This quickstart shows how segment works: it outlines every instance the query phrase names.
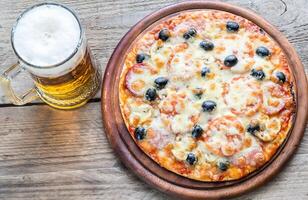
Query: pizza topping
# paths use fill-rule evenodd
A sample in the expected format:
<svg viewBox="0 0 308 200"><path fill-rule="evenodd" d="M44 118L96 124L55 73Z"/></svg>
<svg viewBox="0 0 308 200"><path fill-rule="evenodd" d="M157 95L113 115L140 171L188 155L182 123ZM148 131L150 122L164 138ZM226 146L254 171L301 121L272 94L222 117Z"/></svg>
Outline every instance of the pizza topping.
<svg viewBox="0 0 308 200"><path fill-rule="evenodd" d="M224 89L222 95L224 99L224 101L230 108L230 110L233 114L240 115L252 116L253 115L257 112L263 102L262 91L259 86L254 80L241 76L232 79L230 84L226 83L224 85Z"/></svg>
<svg viewBox="0 0 308 200"><path fill-rule="evenodd" d="M215 102L211 100L207 100L202 103L202 108L204 112L209 112L213 111L216 107L217 106L216 102Z"/></svg>
<svg viewBox="0 0 308 200"><path fill-rule="evenodd" d="M248 149L241 154L241 156L235 158L232 163L240 168L244 169L248 166L257 167L257 166L261 166L264 162L265 161L265 157L263 154L262 149L260 146L256 145L251 148Z"/></svg>
<svg viewBox="0 0 308 200"><path fill-rule="evenodd" d="M168 79L164 77L159 77L154 80L155 86L157 89L161 89L165 88L166 84L168 83Z"/></svg>
<svg viewBox="0 0 308 200"><path fill-rule="evenodd" d="M190 165L194 165L197 161L197 159L194 153L188 153L186 160Z"/></svg>
<svg viewBox="0 0 308 200"><path fill-rule="evenodd" d="M263 80L265 78L265 74L262 69L258 70L254 69L252 69L250 75L254 77L258 80Z"/></svg>
<svg viewBox="0 0 308 200"><path fill-rule="evenodd" d="M201 41L199 45L200 47L206 51L210 51L214 49L214 45L213 42L209 41Z"/></svg>
<svg viewBox="0 0 308 200"><path fill-rule="evenodd" d="M126 58L121 76L119 88L120 107L130 134L145 153L165 168L186 177L203 181L221 181L238 179L243 177L257 169L271 158L285 139L291 126L294 112L294 81L285 55L278 45L269 36L266 32L260 31L258 26L240 17L221 11L188 11L184 13L170 17L158 25L141 34L133 44Z"/></svg>
<svg viewBox="0 0 308 200"><path fill-rule="evenodd" d="M160 42L158 41L152 45L150 49L150 59L155 66L159 69L164 68L170 59L174 54L173 50L169 45L165 45L159 44Z"/></svg>
<svg viewBox="0 0 308 200"><path fill-rule="evenodd" d="M147 55L146 54L140 53L141 54L137 54L136 57L136 61L137 63L141 63L146 59Z"/></svg>
<svg viewBox="0 0 308 200"><path fill-rule="evenodd" d="M238 62L238 60L236 56L234 55L230 55L226 57L224 61L224 65L228 67L232 67L236 65Z"/></svg>
<svg viewBox="0 0 308 200"><path fill-rule="evenodd" d="M133 94L140 97L144 95L146 91L146 89L152 86L153 82L153 74L157 73L156 72L152 67L143 63L139 63L132 66L127 73L125 79L125 85L128 90Z"/></svg>
<svg viewBox="0 0 308 200"><path fill-rule="evenodd" d="M240 27L238 23L233 21L228 21L226 25L227 31L230 32L237 32L238 31Z"/></svg>
<svg viewBox="0 0 308 200"><path fill-rule="evenodd" d="M209 73L210 73L210 69L207 67L203 67L201 70L201 76L204 77Z"/></svg>
<svg viewBox="0 0 308 200"><path fill-rule="evenodd" d="M136 126L140 124L142 124L150 120L153 116L154 111L151 105L150 105L146 103L141 99L134 101L133 101L130 97L124 107L125 109L125 115L128 116L128 119L130 123L132 126Z"/></svg>
<svg viewBox="0 0 308 200"><path fill-rule="evenodd" d="M278 81L282 82L283 84L286 80L286 78L284 73L279 71L280 72L276 72L275 75L277 77Z"/></svg>
<svg viewBox="0 0 308 200"><path fill-rule="evenodd" d="M170 59L169 64L167 67L167 70L170 77L174 80L179 80L183 81L184 80L186 81L192 79L195 75L197 71L197 68L195 64L192 60L193 59L187 59L192 57L192 54L188 52L187 53L186 47L181 47L181 45L176 46L180 48L181 48L181 52L179 52Z"/></svg>
<svg viewBox="0 0 308 200"><path fill-rule="evenodd" d="M186 107L189 102L186 95L182 93L171 91L173 92L169 92L169 93L166 97L161 100L158 106L160 110L160 112L169 115L174 115L182 113L185 111Z"/></svg>
<svg viewBox="0 0 308 200"><path fill-rule="evenodd" d="M286 106L288 102L292 101L292 97L289 95L287 95L287 93L281 85L273 83L274 82L267 82L265 85L263 93L264 103L263 101L262 110L263 112L269 115L273 115L278 113L279 112Z"/></svg>
<svg viewBox="0 0 308 200"><path fill-rule="evenodd" d="M196 144L192 137L186 135L181 137L179 136L178 135L175 139L175 144L174 142L173 147L171 150L172 155L178 160L181 161L185 161L188 153L192 152L192 151L196 145Z"/></svg>
<svg viewBox="0 0 308 200"><path fill-rule="evenodd" d="M265 47L263 46L261 46L256 49L256 54L261 57L265 57L270 55L270 51Z"/></svg>
<svg viewBox="0 0 308 200"><path fill-rule="evenodd" d="M229 157L240 151L243 146L244 138L244 128L240 122L235 117L231 116L223 116L225 117L218 118L210 122L208 129L203 136L205 143L206 147L213 153L217 155Z"/></svg>
<svg viewBox="0 0 308 200"><path fill-rule="evenodd" d="M170 35L171 35L169 30L165 28L163 29L159 32L159 39L161 39L163 41L167 41L169 39Z"/></svg>
<svg viewBox="0 0 308 200"><path fill-rule="evenodd" d="M135 139L138 140L143 140L146 136L146 129L142 127L137 127L134 132L135 136Z"/></svg>
<svg viewBox="0 0 308 200"><path fill-rule="evenodd" d="M247 131L251 133L259 139L264 142L269 142L273 140L277 137L278 132L279 132L281 127L281 123L278 119L274 117L272 118L266 117L266 120L263 120L264 122L260 124L255 125L254 126L255 122L252 122L252 125L249 125L247 129Z"/></svg>
<svg viewBox="0 0 308 200"><path fill-rule="evenodd" d="M194 138L198 138L202 135L203 131L202 127L199 125L195 125L192 131L192 137Z"/></svg>
<svg viewBox="0 0 308 200"><path fill-rule="evenodd" d="M224 162L220 161L222 162L218 162L217 165L217 167L222 171L226 171L229 167L230 163L228 161Z"/></svg>
<svg viewBox="0 0 308 200"><path fill-rule="evenodd" d="M167 145L173 142L174 140L174 134L171 133L166 127L163 122L160 118L154 118L156 119L152 120L151 124L147 131L147 140L154 146L159 149L162 149Z"/></svg>
<svg viewBox="0 0 308 200"><path fill-rule="evenodd" d="M146 100L150 101L154 101L156 99L157 95L156 89L152 88L150 88L146 91L145 96Z"/></svg>
<svg viewBox="0 0 308 200"><path fill-rule="evenodd" d="M185 40L186 39L187 40L191 38L191 37L195 37L197 34L197 32L195 28L191 28L186 32L185 32L183 36Z"/></svg>
<svg viewBox="0 0 308 200"><path fill-rule="evenodd" d="M193 91L193 93L197 99L201 99L201 98L203 94L203 89L201 88L195 88Z"/></svg>
<svg viewBox="0 0 308 200"><path fill-rule="evenodd" d="M248 131L246 132L252 133L250 134L255 135L257 131L258 133L260 130L260 125L258 123L254 122L253 122L248 125L246 130Z"/></svg>

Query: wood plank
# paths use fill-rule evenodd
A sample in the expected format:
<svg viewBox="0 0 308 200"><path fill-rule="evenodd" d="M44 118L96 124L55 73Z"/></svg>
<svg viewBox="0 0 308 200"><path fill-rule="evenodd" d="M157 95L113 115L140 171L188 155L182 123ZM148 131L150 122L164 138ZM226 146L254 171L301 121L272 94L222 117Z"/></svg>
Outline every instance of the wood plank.
<svg viewBox="0 0 308 200"><path fill-rule="evenodd" d="M59 111L44 105L36 105L21 107L1 107L0 119L0 199L25 199L79 199L83 200L92 199L171 199L171 198L150 187L135 177L133 173L122 165L113 152L102 129L100 106L99 102L90 103L78 110L66 111ZM280 174L264 186L254 191L236 199L242 200L255 199L273 200L278 199L308 199L308 138L304 137L297 153Z"/></svg>
<svg viewBox="0 0 308 200"><path fill-rule="evenodd" d="M151 188L137 178L120 163L110 147L102 130L100 111L99 103L90 103L79 110L67 111L60 111L44 106L35 105L23 107L12 107L0 108L0 199L117 199L172 199L161 193ZM171 3L179 1L153 0L106 0L102 1L94 0L84 1L72 0L60 1L61 2L77 10L86 30L90 45L103 70L116 44L132 25L149 13ZM296 48L308 73L308 40L306 36L308 31L308 13L306 9L307 1L276 0L270 1L256 0L250 1L231 0L227 1L254 10L279 28ZM308 199L308 139L304 137L298 152L281 173L266 185L237 199L243 200L254 199ZM0 71L4 69L4 65L14 62L15 58L10 49L9 33L12 25L20 12L30 5L41 1L27 0L23 1L13 0L1 0L0 5L1 10L0 21ZM26 80L26 76L22 76L15 84L20 92L32 84ZM0 90L0 104L9 104L6 100Z"/></svg>
<svg viewBox="0 0 308 200"><path fill-rule="evenodd" d="M61 0L60 2L71 7L77 11L85 28L90 46L103 71L113 50L116 46L118 42L129 29L134 24L148 14L165 6L177 2L181 2L178 0L141 0L137 1L129 0L106 0L102 1L96 0L87 1L67 0ZM305 0L292 1L280 0L267 1L257 0L251 1L229 0L225 2L233 3L253 10L278 27L287 37L294 46L299 54L302 60L307 72L308 72L308 39L306 36L308 33L308 13L305 8L307 1ZM9 0L1 0L0 5L1 10L0 21L0 72L4 70L5 66L15 62L15 58L10 47L10 30L19 13L29 6L41 1L25 0L27 1ZM27 75L22 75L13 85L19 93L32 86L32 82L28 80ZM11 103L4 97L3 93L0 89L0 104L7 104ZM99 92L94 98L101 98Z"/></svg>

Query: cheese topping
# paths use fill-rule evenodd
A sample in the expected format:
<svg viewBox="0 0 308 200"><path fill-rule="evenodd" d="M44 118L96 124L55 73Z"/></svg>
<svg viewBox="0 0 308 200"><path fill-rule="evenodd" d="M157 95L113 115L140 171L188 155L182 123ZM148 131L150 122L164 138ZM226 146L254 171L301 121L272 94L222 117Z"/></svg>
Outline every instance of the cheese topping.
<svg viewBox="0 0 308 200"><path fill-rule="evenodd" d="M172 17L151 28L138 39L127 56L121 76L120 87L120 104L124 120L132 136L138 145L151 157L162 166L178 174L194 179L206 181L221 181L238 179L257 169L272 157L285 138L289 130L295 106L293 94L293 79L285 57L278 45L261 29L249 21L238 16L220 11L189 11ZM228 24L233 21L233 25Z"/></svg>

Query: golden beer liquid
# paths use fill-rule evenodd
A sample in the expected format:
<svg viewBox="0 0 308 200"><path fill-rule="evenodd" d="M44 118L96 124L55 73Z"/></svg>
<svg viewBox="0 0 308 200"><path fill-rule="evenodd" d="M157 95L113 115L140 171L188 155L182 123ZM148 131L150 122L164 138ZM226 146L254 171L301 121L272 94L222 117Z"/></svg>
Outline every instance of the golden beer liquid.
<svg viewBox="0 0 308 200"><path fill-rule="evenodd" d="M82 60L76 65L73 70L64 75L57 77L40 77L36 75L31 74L35 82L36 87L39 94L43 101L52 106L56 108L63 109L70 109L79 107L85 104L89 99L95 95L100 86L100 75L92 57L91 52L87 49Z"/></svg>

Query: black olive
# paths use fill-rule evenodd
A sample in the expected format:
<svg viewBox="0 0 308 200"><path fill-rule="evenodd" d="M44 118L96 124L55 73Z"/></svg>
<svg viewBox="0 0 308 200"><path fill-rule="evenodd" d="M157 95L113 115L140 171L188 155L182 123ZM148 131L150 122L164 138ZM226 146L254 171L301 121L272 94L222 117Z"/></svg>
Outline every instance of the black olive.
<svg viewBox="0 0 308 200"><path fill-rule="evenodd" d="M194 37L195 37L197 33L196 29L192 28L190 28L186 33L185 32L183 36L184 38L184 39L188 40L189 38Z"/></svg>
<svg viewBox="0 0 308 200"><path fill-rule="evenodd" d="M201 70L201 76L204 77L206 76L206 74L210 73L210 69L206 67L203 67Z"/></svg>
<svg viewBox="0 0 308 200"><path fill-rule="evenodd" d="M249 124L247 127L247 132L248 132L254 135L256 132L260 131L260 125L258 124Z"/></svg>
<svg viewBox="0 0 308 200"><path fill-rule="evenodd" d="M196 157L193 153L189 153L187 156L186 161L191 165L193 165L197 162L197 158Z"/></svg>
<svg viewBox="0 0 308 200"><path fill-rule="evenodd" d="M192 136L193 138L197 138L201 136L203 132L203 130L201 126L199 125L195 125L193 128L192 132Z"/></svg>
<svg viewBox="0 0 308 200"><path fill-rule="evenodd" d="M164 77L159 77L154 80L155 86L157 89L163 89L166 85L168 83L168 79Z"/></svg>
<svg viewBox="0 0 308 200"><path fill-rule="evenodd" d="M214 46L214 44L210 41L201 41L199 45L200 47L206 51L209 51L213 50Z"/></svg>
<svg viewBox="0 0 308 200"><path fill-rule="evenodd" d="M137 53L136 60L137 63L141 63L145 60L147 55L142 53L138 54Z"/></svg>
<svg viewBox="0 0 308 200"><path fill-rule="evenodd" d="M270 55L270 51L265 47L263 46L261 46L256 49L256 54L261 57L265 57Z"/></svg>
<svg viewBox="0 0 308 200"><path fill-rule="evenodd" d="M216 107L217 105L214 101L210 100L207 100L203 102L202 105L203 111L208 112L209 112L213 111Z"/></svg>
<svg viewBox="0 0 308 200"><path fill-rule="evenodd" d="M277 78L280 82L284 83L286 80L285 74L282 72L276 72L275 74Z"/></svg>
<svg viewBox="0 0 308 200"><path fill-rule="evenodd" d="M237 22L229 21L228 21L226 25L227 31L232 32L237 32L238 31L240 26L239 25Z"/></svg>
<svg viewBox="0 0 308 200"><path fill-rule="evenodd" d="M156 89L152 88L151 88L147 90L145 94L145 98L149 101L154 101L156 99L157 95Z"/></svg>
<svg viewBox="0 0 308 200"><path fill-rule="evenodd" d="M263 80L265 77L265 72L264 74L263 70L260 70L252 69L250 75L254 77L258 80Z"/></svg>
<svg viewBox="0 0 308 200"><path fill-rule="evenodd" d="M219 162L218 161L217 166L221 171L226 171L229 167L229 162Z"/></svg>
<svg viewBox="0 0 308 200"><path fill-rule="evenodd" d="M162 39L160 40L165 41L169 39L170 35L171 35L169 30L167 29L162 29L159 33L159 39Z"/></svg>
<svg viewBox="0 0 308 200"><path fill-rule="evenodd" d="M236 56L234 55L230 55L226 57L224 61L224 65L230 67L232 67L237 64L238 60Z"/></svg>
<svg viewBox="0 0 308 200"><path fill-rule="evenodd" d="M146 132L145 128L141 127L137 127L134 132L134 135L137 140L141 140L145 138L146 134Z"/></svg>

